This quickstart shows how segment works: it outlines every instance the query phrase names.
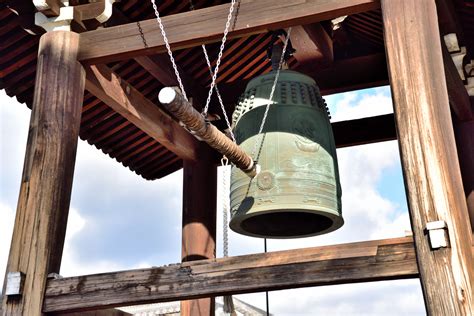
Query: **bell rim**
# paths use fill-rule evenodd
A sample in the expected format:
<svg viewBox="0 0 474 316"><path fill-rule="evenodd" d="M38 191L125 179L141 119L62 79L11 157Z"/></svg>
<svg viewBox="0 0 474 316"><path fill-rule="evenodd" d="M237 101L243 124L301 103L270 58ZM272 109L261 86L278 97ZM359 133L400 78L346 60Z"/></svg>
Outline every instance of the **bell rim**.
<svg viewBox="0 0 474 316"><path fill-rule="evenodd" d="M313 208L306 209L301 207L296 208L292 207L257 211L250 213L235 216L234 215L229 223L231 230L240 234L252 237L272 239L292 239L312 237L329 233L341 228L344 224L344 220L340 212L335 212L330 209L323 208L320 210L316 210ZM327 217L332 221L332 225L326 229L312 233L289 236L271 236L263 234L256 234L242 229L242 222L251 218L267 214L288 212L290 209L292 213L305 213Z"/></svg>

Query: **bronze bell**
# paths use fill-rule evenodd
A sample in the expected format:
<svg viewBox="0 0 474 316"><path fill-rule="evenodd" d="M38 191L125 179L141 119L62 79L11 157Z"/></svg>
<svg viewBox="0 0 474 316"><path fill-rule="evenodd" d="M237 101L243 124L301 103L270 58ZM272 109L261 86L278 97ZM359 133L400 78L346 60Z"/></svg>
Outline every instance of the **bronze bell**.
<svg viewBox="0 0 474 316"><path fill-rule="evenodd" d="M256 147L256 159L261 168L260 172L253 180L237 168L233 167L231 175L231 190L230 194L231 214L230 228L236 232L249 236L271 238L289 238L313 236L330 232L340 228L344 223L341 213L341 192L335 144L326 105L314 80L307 76L294 71L282 70L276 88L263 131L263 135L257 135L260 127L276 71L257 77L250 81L233 115L233 124L237 143L248 153L252 153Z"/></svg>

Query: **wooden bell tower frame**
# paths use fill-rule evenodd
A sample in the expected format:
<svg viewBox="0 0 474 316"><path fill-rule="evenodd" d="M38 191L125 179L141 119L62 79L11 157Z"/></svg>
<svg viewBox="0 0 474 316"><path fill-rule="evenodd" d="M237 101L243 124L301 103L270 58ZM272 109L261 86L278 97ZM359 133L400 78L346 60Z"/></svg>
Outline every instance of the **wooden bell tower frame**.
<svg viewBox="0 0 474 316"><path fill-rule="evenodd" d="M141 26L147 37L146 49L136 31L136 22L77 34L69 31L51 31L42 36L39 49L34 102L14 231L3 292L2 315L37 315L102 309L102 315L115 315L119 313L108 308L144 303L181 300L183 315L212 315L214 309L213 296L312 286L420 277L427 311L431 315L474 315L474 271L472 226L474 215L472 194L466 199L462 186L472 185L473 163L470 148L474 148L473 108L450 59L443 56L444 45L441 41L436 5L444 1L426 0L313 0L292 3L285 0L248 0L241 3L235 27L228 37L237 37L279 28L311 23L380 8L382 12L387 62L395 112L396 132L399 144L413 233L413 239L409 237L215 259L215 237L217 170L212 158L214 152L187 133L181 126L103 64L129 57L151 67L153 63L147 55L164 51L164 45L155 20L142 21ZM184 188L182 248L183 263L171 266L64 278L47 277L52 273L59 273L70 199L84 87L90 92L184 160ZM200 20L201 10L168 16L164 19L172 48L177 49L220 40L227 4L206 8L207 21ZM448 242L447 247L433 248L433 229ZM449 106L456 115L454 130ZM16 295L9 292L16 284L18 288ZM193 24L192 32L186 32L189 24Z"/></svg>

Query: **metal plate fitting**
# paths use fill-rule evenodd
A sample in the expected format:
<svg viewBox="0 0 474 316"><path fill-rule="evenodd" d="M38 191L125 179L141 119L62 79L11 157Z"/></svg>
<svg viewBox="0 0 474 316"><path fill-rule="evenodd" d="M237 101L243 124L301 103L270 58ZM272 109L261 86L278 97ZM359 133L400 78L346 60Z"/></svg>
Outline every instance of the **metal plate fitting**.
<svg viewBox="0 0 474 316"><path fill-rule="evenodd" d="M22 295L24 282L25 278L25 274L21 272L8 272L7 277L7 281L6 286L5 295L8 296Z"/></svg>
<svg viewBox="0 0 474 316"><path fill-rule="evenodd" d="M449 247L449 239L447 231L447 226L445 221L434 221L426 223L426 230L427 230L431 248L434 249L444 248Z"/></svg>

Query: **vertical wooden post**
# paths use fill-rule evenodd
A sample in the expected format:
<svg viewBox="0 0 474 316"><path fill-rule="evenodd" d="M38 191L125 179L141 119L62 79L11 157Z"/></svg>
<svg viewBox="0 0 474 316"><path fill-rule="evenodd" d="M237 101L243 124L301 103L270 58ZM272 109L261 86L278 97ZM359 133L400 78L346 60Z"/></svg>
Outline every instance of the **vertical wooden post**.
<svg viewBox="0 0 474 316"><path fill-rule="evenodd" d="M73 32L55 31L44 34L40 40L34 98L21 185L11 246L6 272L21 272L25 274L24 288L21 295L13 296L5 296L2 303L3 315L26 315L30 316L41 315L44 289L48 273L59 272L67 221L72 185L84 89L85 75L82 67L76 58L79 42L79 35ZM2 291L5 293L7 277Z"/></svg>
<svg viewBox="0 0 474 316"><path fill-rule="evenodd" d="M213 151L203 145L199 150L199 161L195 162L188 161L184 161L183 184L182 253L182 261L188 261L204 259L215 258L216 246L216 206L217 184L217 167L213 158ZM181 315L186 316L192 316L199 315L203 316L214 315L215 310L214 297L194 300L184 301L181 302Z"/></svg>
<svg viewBox="0 0 474 316"><path fill-rule="evenodd" d="M474 264L471 246L471 234L455 144L444 72L436 9L434 0L382 0L385 39L398 136L411 219L422 286L427 310L430 315L474 315L473 285L474 281ZM430 249L429 235L426 230L427 222L442 221L446 222L450 245L446 248Z"/></svg>

